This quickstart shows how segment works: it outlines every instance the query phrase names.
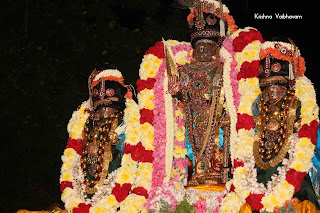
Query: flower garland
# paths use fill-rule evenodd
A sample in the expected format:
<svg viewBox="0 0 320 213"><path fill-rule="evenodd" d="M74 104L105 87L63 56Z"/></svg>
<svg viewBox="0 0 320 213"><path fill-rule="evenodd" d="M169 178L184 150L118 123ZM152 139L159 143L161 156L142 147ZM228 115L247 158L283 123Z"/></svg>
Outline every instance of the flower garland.
<svg viewBox="0 0 320 213"><path fill-rule="evenodd" d="M63 155L62 160L63 164L61 170L60 182L62 194L61 199L65 204L65 208L70 212L115 212L119 206L124 209L130 207L132 202L129 202L130 199L128 195L130 193L132 185L135 183L135 175L137 171L137 163L135 150L131 150L125 149L120 168L107 176L109 177L104 181L104 185L99 188L97 193L90 199L85 199L84 182L84 178L81 171L80 163L81 153L83 148L81 134L86 121L90 114L89 105L89 101L87 101L82 103L78 110L74 112L70 120L67 128L69 133L69 140ZM126 99L126 108L124 112L124 120L127 127L125 132L126 136L125 142L125 146L137 146L140 138L139 120L140 118L138 106L132 99ZM140 153L141 149L137 151Z"/></svg>
<svg viewBox="0 0 320 213"><path fill-rule="evenodd" d="M226 190L214 192L210 191L202 191L192 188L185 189L182 182L170 182L165 184L164 184L155 192L156 194L153 199L149 201L150 207L150 211L160 212L166 209L172 211L172 212L177 209L181 208L181 207L185 201L196 213L202 213L207 212L214 213L218 213L220 209L220 205L221 201L226 195L227 191Z"/></svg>
<svg viewBox="0 0 320 213"><path fill-rule="evenodd" d="M300 190L301 183L306 173L312 165L311 160L313 156L314 145L316 141L316 134L318 123L318 108L316 101L314 89L310 80L304 76L296 78L295 91L295 95L301 103L301 121L302 127L298 134L293 134L289 139L291 143L289 151L289 159L283 160L283 166L278 168L278 175L273 175L272 180L268 182L267 187L257 182L257 176L253 154L254 122L251 107L253 102L261 92L259 86L258 74L257 70L259 65L258 57L262 39L258 32L250 31L248 28L233 35L233 44L235 52L235 58L238 62L238 66L240 71L237 75L239 82L240 101L236 128L238 132L238 137L234 145L236 150L233 154L234 164L234 179L227 184L230 192L222 202L221 212L238 212L242 204L246 202L251 206L252 210L261 210L272 211L277 207L281 207L292 198L293 194Z"/></svg>
<svg viewBox="0 0 320 213"><path fill-rule="evenodd" d="M186 133L185 123L184 118L183 109L181 103L177 99L173 99L173 108L175 121L174 126L175 137L174 140L173 159L171 177L170 182L177 183L186 183L187 173L186 174L187 161L186 157L187 151L185 147Z"/></svg>
<svg viewBox="0 0 320 213"><path fill-rule="evenodd" d="M236 139L237 110L239 105L240 95L239 91L237 78L236 76L237 70L235 70L237 66L237 62L234 58L235 53L233 49L232 40L231 38L225 38L225 39L220 50L221 61L224 62L223 73L223 84L224 88L227 107L231 122L230 123L230 151L231 161L233 161L233 155L235 147L234 148L233 143Z"/></svg>
<svg viewBox="0 0 320 213"><path fill-rule="evenodd" d="M156 144L154 138L157 133L154 126L155 122L155 112L154 114L155 106L155 102L154 104L155 96L154 89L156 81L155 77L157 73L162 62L161 58L157 57L162 52L151 54L152 49L150 48L146 53L141 63L139 72L140 78L137 82L138 98L141 118L140 116L141 133L142 135L141 142L152 155L152 159L148 165L149 172L148 177L146 182L144 175L142 172L136 174L138 180L145 181L143 185L147 185L144 189L146 190L146 194L145 198L148 198L151 188L153 182L155 182L155 179L152 174L158 169L154 167L154 161L158 157L154 155L154 148ZM147 200L143 200L139 205L143 205ZM162 179L164 174L159 173ZM161 47L161 43L157 43L158 46ZM154 50L158 50L155 47Z"/></svg>
<svg viewBox="0 0 320 213"><path fill-rule="evenodd" d="M151 189L149 186L149 201L155 195L156 189L160 187L165 182L169 182L172 172L175 180L181 180L176 176L180 176L182 171L176 169L187 163L177 157L179 155L185 157L182 153L186 153L184 145L180 140L184 140L184 128L180 132L181 120L178 128L175 129L174 114L180 114L173 108L171 95L167 92L168 86L168 80L166 74L166 61L164 51L164 46L163 42L157 42L154 47L151 47L146 53L141 64L139 73L141 78L137 81L138 89L138 97L141 117L140 121L141 125L141 134L148 137L141 137L142 143L146 144L153 153L152 172ZM192 47L188 43L169 40L167 43L178 64L184 64L191 60L191 53ZM143 126L148 127L143 129Z"/></svg>
<svg viewBox="0 0 320 213"><path fill-rule="evenodd" d="M245 127L250 123L242 123L243 117L247 115L253 118L251 110L251 104L260 93L258 75L247 75L247 70L254 69L259 60L259 51L261 46L262 38L261 34L253 28L248 27L239 30L230 36L229 40L225 41L222 49L228 58L226 62L231 61L232 57L234 60L232 65L228 63L230 68L224 70L230 70L230 76L232 76L232 82L226 82L225 87L231 86L234 94L234 106L237 111L237 113L231 110L230 117L232 121L237 121L231 127L238 131L237 135L230 138L230 144L231 158L233 163L233 167L237 168L238 164L238 157L245 159L242 153L249 149L252 149L254 132L244 129L243 135L239 134L239 122ZM238 172L236 168L235 170L233 180L230 180L226 185L229 192L222 202L220 212L239 212L240 207L244 203L240 196L238 195L237 190L241 191L241 189L234 190L235 177ZM229 55L226 54L228 50Z"/></svg>
<svg viewBox="0 0 320 213"><path fill-rule="evenodd" d="M184 142L185 140L185 125L183 115L183 110L179 103L177 99L173 99L173 114L175 121L173 129L175 134L174 141L172 165L170 180L169 182L164 180L161 185L158 186L157 190L154 190L155 194L151 194L150 198L147 205L149 209L156 210L160 210L161 206L160 203L164 201L171 205L171 210L174 210L181 197L183 198L185 196L180 196L183 191L183 186L181 186L182 182L186 181L187 174L186 173L187 161L185 157L187 153ZM179 189L179 193L176 193L177 189Z"/></svg>
<svg viewBox="0 0 320 213"><path fill-rule="evenodd" d="M295 94L301 102L304 111L309 111L309 106L315 110L305 116L308 119L300 119L303 124L298 135L292 135L289 139L291 146L288 152L289 154L289 160L285 160L281 163L285 166L277 168L279 175L274 175L272 181L268 182L267 188L257 182L256 175L256 171L254 167L254 159L252 154L252 150L243 153L242 156L246 156L247 160L245 162L240 156L235 171L233 185L238 194L241 193L239 198L243 198L250 205L253 210L259 210L263 209L269 211L273 211L275 207L280 207L284 205L286 201L290 200L294 194L300 190L301 183L306 173L311 168L312 164L311 160L314 154L314 145L316 141L314 137L316 134L318 124L316 112L318 112L315 100L315 95L313 98L307 99L297 92L309 88L308 92L313 95L313 88L311 82L305 77L301 77L296 80L298 84L295 85L296 93ZM239 138L244 130L239 129ZM249 121L250 117L246 120Z"/></svg>

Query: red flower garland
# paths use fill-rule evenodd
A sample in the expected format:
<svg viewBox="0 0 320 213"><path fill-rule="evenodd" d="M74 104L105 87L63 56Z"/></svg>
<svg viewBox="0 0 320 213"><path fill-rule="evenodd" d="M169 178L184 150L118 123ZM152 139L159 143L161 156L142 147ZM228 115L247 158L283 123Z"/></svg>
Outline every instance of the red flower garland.
<svg viewBox="0 0 320 213"><path fill-rule="evenodd" d="M243 167L244 165L244 163L240 161L239 161L236 159L234 159L234 166L235 168L239 167Z"/></svg>
<svg viewBox="0 0 320 213"><path fill-rule="evenodd" d="M250 130L250 129L254 128L254 117L247 114L239 114L238 112L238 121L236 125L236 130L238 131L240 129Z"/></svg>
<svg viewBox="0 0 320 213"><path fill-rule="evenodd" d="M299 136L300 138L305 137L309 138L314 145L316 144L317 138L317 132L319 124L317 121L313 120L310 124L311 125L304 124L301 128L299 132Z"/></svg>
<svg viewBox="0 0 320 213"><path fill-rule="evenodd" d="M140 110L140 124L142 124L146 122L151 123L149 124L153 125L154 117L153 110L151 110L143 108L143 109Z"/></svg>
<svg viewBox="0 0 320 213"><path fill-rule="evenodd" d="M60 191L63 192L65 188L70 187L68 188L73 188L72 182L68 181L62 181L60 185Z"/></svg>
<svg viewBox="0 0 320 213"><path fill-rule="evenodd" d="M165 58L164 47L164 45L162 41L157 41L159 42L156 42L154 46L150 47L145 53L145 55L150 54L152 54L156 56L161 59L164 58Z"/></svg>
<svg viewBox="0 0 320 213"><path fill-rule="evenodd" d="M129 183L124 183L122 186L118 183L116 183L114 189L113 187L112 193L115 197L116 199L119 203L123 201L128 195L131 190L131 186L133 186Z"/></svg>
<svg viewBox="0 0 320 213"><path fill-rule="evenodd" d="M144 196L147 200L148 196L148 192L145 188L141 187L137 187L133 189L132 192L132 193L142 196Z"/></svg>
<svg viewBox="0 0 320 213"><path fill-rule="evenodd" d="M149 78L146 80L138 79L136 83L137 85L137 89L138 93L143 90L146 89L153 89L154 85L154 83L157 81L153 78Z"/></svg>
<svg viewBox="0 0 320 213"><path fill-rule="evenodd" d="M72 148L80 155L81 155L83 147L83 143L82 139L73 139L70 137L69 136L67 143L66 148Z"/></svg>
<svg viewBox="0 0 320 213"><path fill-rule="evenodd" d="M89 213L89 210L92 205L90 204L87 205L83 203L81 203L77 206L79 207L75 207L73 210L73 213Z"/></svg>
<svg viewBox="0 0 320 213"><path fill-rule="evenodd" d="M247 32L244 31L240 33L238 37L236 37L233 41L234 51L237 52L241 52L247 45L253 41L258 40L262 43L264 41L260 32L254 29L251 29Z"/></svg>
<svg viewBox="0 0 320 213"><path fill-rule="evenodd" d="M251 62L245 61L241 66L240 71L237 76L237 80L243 79L250 78L258 77L258 70L260 63L260 61L256 60Z"/></svg>
<svg viewBox="0 0 320 213"><path fill-rule="evenodd" d="M153 161L153 155L152 157L153 151L149 150L147 150L143 147L141 142L140 141L137 145L133 145L127 144L125 145L125 149L123 154L127 154L131 153L131 158L136 161L141 162L147 162L152 163Z"/></svg>
<svg viewBox="0 0 320 213"><path fill-rule="evenodd" d="M263 205L261 204L262 196L263 198L264 194L253 194L249 193L251 194L245 199L248 204L250 205L252 210L254 210L258 211L263 208Z"/></svg>
<svg viewBox="0 0 320 213"><path fill-rule="evenodd" d="M294 194L299 191L300 191L301 187L301 184L303 180L305 175L306 175L306 172L299 172L293 169L291 169L287 172L286 177L286 179L288 183L294 186L295 188Z"/></svg>

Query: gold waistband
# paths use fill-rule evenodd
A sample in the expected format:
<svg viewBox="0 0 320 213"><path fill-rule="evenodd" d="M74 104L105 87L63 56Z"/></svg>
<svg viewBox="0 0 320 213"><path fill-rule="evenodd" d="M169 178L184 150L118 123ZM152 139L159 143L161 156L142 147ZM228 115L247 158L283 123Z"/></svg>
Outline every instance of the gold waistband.
<svg viewBox="0 0 320 213"><path fill-rule="evenodd" d="M225 186L225 184L220 184L218 185L209 185L195 186L191 186L185 187L186 189L191 188L198 189L196 190L203 191L207 191L220 192L226 189Z"/></svg>

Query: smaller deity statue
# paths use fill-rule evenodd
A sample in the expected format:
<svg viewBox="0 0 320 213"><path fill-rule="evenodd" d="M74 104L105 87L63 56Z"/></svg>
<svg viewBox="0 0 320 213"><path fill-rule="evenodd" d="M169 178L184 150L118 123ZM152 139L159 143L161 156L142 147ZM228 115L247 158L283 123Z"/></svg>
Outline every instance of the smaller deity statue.
<svg viewBox="0 0 320 213"><path fill-rule="evenodd" d="M297 97L297 89L302 90L295 86L295 80L303 75L305 69L304 64L304 60L300 55L300 53L295 44L282 42L264 42L260 55L261 59L259 70L260 86L262 93L253 105L254 120L257 131L254 138L253 153L257 171L257 178L258 182L270 187L270 184L280 171L288 172L288 162L292 162L293 154L296 150L289 151L295 137L297 141L304 134L300 132L302 123L307 121L302 121L307 115L300 116L302 107L309 107L302 105L301 97ZM299 177L296 173L296 182L292 183L296 188L293 197L297 198L301 201L308 200L312 202L318 210L319 205L308 174L304 174ZM311 125L316 124L318 129L318 123L314 121ZM317 134L316 130L308 134ZM287 173L286 177L290 177ZM313 149L310 153L313 154ZM308 155L308 153L303 154Z"/></svg>
<svg viewBox="0 0 320 213"><path fill-rule="evenodd" d="M103 183L108 174L120 167L121 163L121 153L123 152L124 144L123 145L124 138L118 135L116 129L123 123L123 111L125 108L125 96L128 91L123 82L123 78L120 72L116 68L115 66L108 63L94 69L89 78L88 82L90 99L90 103L92 111L85 124L82 136L84 146L81 157L81 165L85 179L86 188L85 190L88 196L88 197L92 196Z"/></svg>

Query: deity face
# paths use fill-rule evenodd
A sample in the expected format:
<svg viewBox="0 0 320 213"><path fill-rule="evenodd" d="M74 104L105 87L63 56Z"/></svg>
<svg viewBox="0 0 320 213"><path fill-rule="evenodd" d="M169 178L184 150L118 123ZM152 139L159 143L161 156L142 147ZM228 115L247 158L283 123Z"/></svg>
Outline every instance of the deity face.
<svg viewBox="0 0 320 213"><path fill-rule="evenodd" d="M199 41L198 41L195 47L196 56L198 60L198 61L203 62L210 62L212 59L212 54L214 49L214 45L212 43L202 42L201 40Z"/></svg>
<svg viewBox="0 0 320 213"><path fill-rule="evenodd" d="M273 84L274 85L270 85L263 89L262 94L262 96L266 102L267 101L270 105L273 105L277 103L285 96L287 89L287 87L281 85Z"/></svg>
<svg viewBox="0 0 320 213"><path fill-rule="evenodd" d="M289 62L269 57L266 58L262 60L261 60L258 72L259 72L260 84L263 87L272 84L277 84L286 86L288 85L289 73Z"/></svg>
<svg viewBox="0 0 320 213"><path fill-rule="evenodd" d="M267 101L272 105L277 103L277 102L283 98L286 93L288 86L288 81L289 75L288 77L289 69L289 63L288 61L284 61L272 58L267 58L261 61L259 69L260 85L263 93L262 94L263 98Z"/></svg>
<svg viewBox="0 0 320 213"><path fill-rule="evenodd" d="M126 90L124 87L117 82L109 81L105 81L105 80L101 78L98 83L98 84L94 86L91 90L93 108L95 112L95 120L98 120L99 118L108 117L112 114L117 111L121 111L125 108L124 102L125 98L124 97Z"/></svg>

